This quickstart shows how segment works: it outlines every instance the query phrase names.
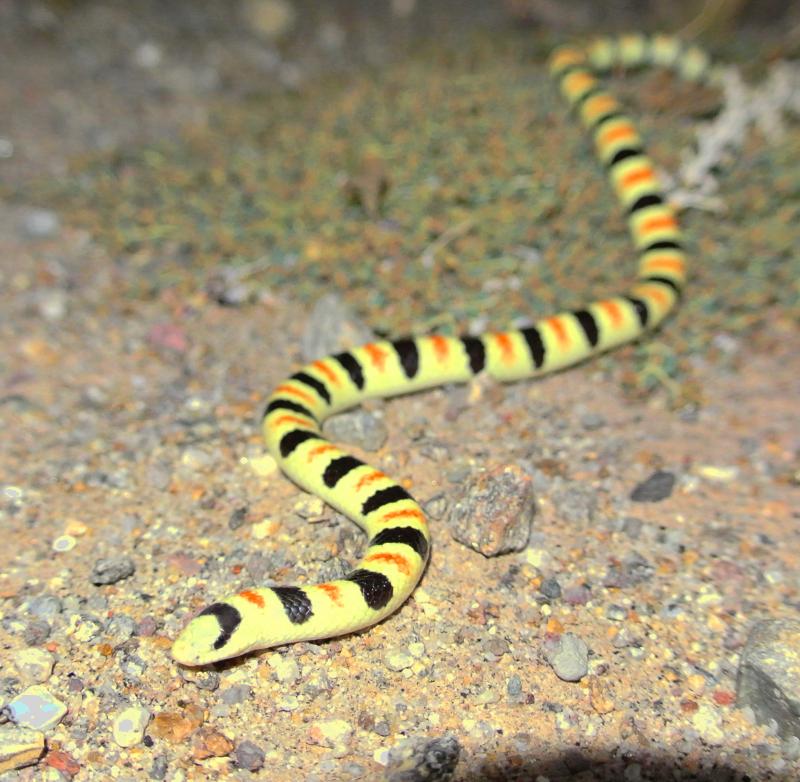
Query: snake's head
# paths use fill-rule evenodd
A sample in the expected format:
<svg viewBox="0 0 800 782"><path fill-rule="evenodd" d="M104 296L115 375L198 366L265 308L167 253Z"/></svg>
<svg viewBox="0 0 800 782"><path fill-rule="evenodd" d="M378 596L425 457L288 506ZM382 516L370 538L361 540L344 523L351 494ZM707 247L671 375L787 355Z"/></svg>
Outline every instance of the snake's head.
<svg viewBox="0 0 800 782"><path fill-rule="evenodd" d="M189 622L174 641L171 652L174 659L179 663L189 666L203 665L243 654L252 649L252 643L246 643L246 633L242 633L240 627L242 619L240 611L233 605L227 602L212 603Z"/></svg>

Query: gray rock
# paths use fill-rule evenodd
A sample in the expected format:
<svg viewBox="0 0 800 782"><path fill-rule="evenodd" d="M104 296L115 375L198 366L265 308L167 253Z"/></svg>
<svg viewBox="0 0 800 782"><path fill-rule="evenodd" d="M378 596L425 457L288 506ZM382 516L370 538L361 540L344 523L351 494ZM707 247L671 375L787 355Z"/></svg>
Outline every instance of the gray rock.
<svg viewBox="0 0 800 782"><path fill-rule="evenodd" d="M238 744L234 751L233 756L235 762L238 767L251 771L257 771L263 767L265 759L265 754L263 750L254 743L248 740L245 740Z"/></svg>
<svg viewBox="0 0 800 782"><path fill-rule="evenodd" d="M136 621L132 618L122 613L113 616L108 622L105 629L108 637L115 647L119 646L133 636L136 631L137 625Z"/></svg>
<svg viewBox="0 0 800 782"><path fill-rule="evenodd" d="M524 549L528 542L535 509L535 500L531 478L520 468L513 464L501 466L477 475L464 486L461 497L452 505L448 515L448 525L453 538L488 557Z"/></svg>
<svg viewBox="0 0 800 782"><path fill-rule="evenodd" d="M588 673L588 647L582 639L572 633L567 633L552 640L548 640L545 645L545 657L558 677L565 681L579 681Z"/></svg>
<svg viewBox="0 0 800 782"><path fill-rule="evenodd" d="M37 595L36 597L32 597L28 603L28 611L39 619L43 619L47 622L50 622L61 613L61 600L54 595Z"/></svg>
<svg viewBox="0 0 800 782"><path fill-rule="evenodd" d="M41 208L31 208L26 210L21 219L20 226L23 233L28 237L34 239L40 239L49 238L57 234L61 226L60 220L57 214L53 211Z"/></svg>
<svg viewBox="0 0 800 782"><path fill-rule="evenodd" d="M769 620L760 622L751 631L741 658L737 678L738 706L750 706L760 723L775 722L780 738L787 739L792 736L800 737L800 620Z"/></svg>
<svg viewBox="0 0 800 782"><path fill-rule="evenodd" d="M630 495L630 499L635 502L658 502L670 496L673 490L676 480L674 474L666 471L657 471L644 481L636 486Z"/></svg>
<svg viewBox="0 0 800 782"><path fill-rule="evenodd" d="M539 590L545 597L551 600L556 600L560 598L562 594L561 586L555 577L548 577L542 581Z"/></svg>
<svg viewBox="0 0 800 782"><path fill-rule="evenodd" d="M112 584L131 576L135 571L135 566L133 561L130 557L123 555L97 560L90 576L91 583L95 585L103 585Z"/></svg>
<svg viewBox="0 0 800 782"><path fill-rule="evenodd" d="M360 409L336 415L324 422L323 431L326 437L335 442L344 443L358 446L367 451L376 451L382 447L386 441L388 433L383 420L368 411Z"/></svg>

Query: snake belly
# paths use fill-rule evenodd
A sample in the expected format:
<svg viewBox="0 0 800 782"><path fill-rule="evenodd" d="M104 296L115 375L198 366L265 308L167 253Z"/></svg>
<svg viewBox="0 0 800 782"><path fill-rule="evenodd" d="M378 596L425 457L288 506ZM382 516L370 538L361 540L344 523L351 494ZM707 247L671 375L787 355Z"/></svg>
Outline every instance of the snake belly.
<svg viewBox="0 0 800 782"><path fill-rule="evenodd" d="M388 617L410 596L424 571L430 551L430 533L422 508L399 483L326 439L319 428L325 418L373 397L390 397L448 383L467 382L483 371L498 381L514 381L563 368L635 339L661 322L675 307L685 282L686 259L675 211L666 201L638 131L617 100L598 82L598 75L612 68L631 68L646 65L670 68L687 80L716 86L720 79L704 51L670 36L635 34L599 40L585 47L564 46L553 52L548 66L566 99L592 137L600 163L607 169L614 190L627 214L629 231L639 257L637 280L625 293L586 304L583 308L541 319L529 327L460 337L435 335L376 342L309 363L278 386L269 398L262 422L267 446L287 476L353 520L368 536L367 550L353 571L343 578L315 585L249 588L211 604L187 623L171 648L175 661L187 665L200 665L296 641L323 639L362 630Z"/></svg>

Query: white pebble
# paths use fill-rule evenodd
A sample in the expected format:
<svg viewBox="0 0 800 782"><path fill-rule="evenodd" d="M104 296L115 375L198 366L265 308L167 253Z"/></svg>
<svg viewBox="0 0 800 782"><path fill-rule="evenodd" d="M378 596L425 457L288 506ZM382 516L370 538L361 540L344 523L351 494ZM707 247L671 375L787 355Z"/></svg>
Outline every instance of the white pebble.
<svg viewBox="0 0 800 782"><path fill-rule="evenodd" d="M131 706L117 713L114 717L112 731L115 742L122 747L132 747L138 745L143 739L145 729L150 719L150 712L141 706Z"/></svg>

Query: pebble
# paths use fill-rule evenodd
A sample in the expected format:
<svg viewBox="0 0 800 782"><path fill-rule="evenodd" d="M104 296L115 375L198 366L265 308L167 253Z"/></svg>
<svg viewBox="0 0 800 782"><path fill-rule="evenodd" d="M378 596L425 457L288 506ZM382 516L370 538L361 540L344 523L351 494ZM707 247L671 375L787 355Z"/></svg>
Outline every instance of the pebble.
<svg viewBox="0 0 800 782"><path fill-rule="evenodd" d="M659 470L635 487L631 493L630 499L635 502L658 502L670 496L675 486L676 479L674 474L666 471Z"/></svg>
<svg viewBox="0 0 800 782"><path fill-rule="evenodd" d="M800 620L764 620L755 625L748 638L741 656L737 677L737 702L740 707L749 706L761 724L774 721L779 736L784 739L794 736L800 737Z"/></svg>
<svg viewBox="0 0 800 782"><path fill-rule="evenodd" d="M336 415L325 421L323 425L323 434L333 441L357 446L369 452L377 451L384 445L388 437L388 431L382 419L369 411L362 409L358 409Z"/></svg>
<svg viewBox="0 0 800 782"><path fill-rule="evenodd" d="M272 668L275 677L280 683L289 684L296 682L300 677L300 669L295 657L274 653L267 658L268 665Z"/></svg>
<svg viewBox="0 0 800 782"><path fill-rule="evenodd" d="M404 650L394 650L386 653L386 666L393 671L398 672L411 667L414 662L414 658L411 654Z"/></svg>
<svg viewBox="0 0 800 782"><path fill-rule="evenodd" d="M244 740L235 747L233 758L238 767L253 772L258 771L263 767L265 759L265 754L263 750L254 743L248 740Z"/></svg>
<svg viewBox="0 0 800 782"><path fill-rule="evenodd" d="M30 600L27 607L28 612L40 619L50 621L62 612L62 605L61 601L57 596L51 595L40 595Z"/></svg>
<svg viewBox="0 0 800 782"><path fill-rule="evenodd" d="M46 730L58 724L67 712L66 705L53 696L46 688L40 685L34 685L29 687L8 703L7 708L12 719L17 725L38 730Z"/></svg>
<svg viewBox="0 0 800 782"><path fill-rule="evenodd" d="M552 577L548 577L542 581L539 587L541 594L551 600L556 600L560 598L562 594L562 590L560 585L556 578Z"/></svg>
<svg viewBox="0 0 800 782"><path fill-rule="evenodd" d="M567 633L556 638L545 641L545 657L558 677L565 681L575 682L583 678L588 673L588 647L582 639L572 633Z"/></svg>
<svg viewBox="0 0 800 782"><path fill-rule="evenodd" d="M36 648L26 648L18 651L14 658L14 663L17 670L21 677L27 681L33 683L40 684L48 680L54 667L55 659L52 654L44 650Z"/></svg>
<svg viewBox="0 0 800 782"><path fill-rule="evenodd" d="M56 235L59 231L61 227L59 216L51 210L40 208L30 208L25 211L22 217L20 225L23 233L28 237L32 239L41 239L50 238Z"/></svg>
<svg viewBox="0 0 800 782"><path fill-rule="evenodd" d="M446 735L439 738L413 737L392 748L388 753L386 767L380 782L443 782L451 777L458 763L461 751L461 747L456 736Z"/></svg>
<svg viewBox="0 0 800 782"><path fill-rule="evenodd" d="M137 624L134 619L124 614L115 614L108 622L105 629L106 634L109 640L115 647L120 645L133 636L137 628Z"/></svg>
<svg viewBox="0 0 800 782"><path fill-rule="evenodd" d="M195 734L193 738L193 744L192 755L195 760L203 760L212 757L223 757L228 755L233 751L234 747L233 742L220 732L213 728L204 726L199 729Z"/></svg>
<svg viewBox="0 0 800 782"><path fill-rule="evenodd" d="M453 538L487 557L496 556L524 549L528 543L535 507L532 479L520 468L514 464L500 466L477 475L463 486L461 495L453 504L448 515L448 525Z"/></svg>
<svg viewBox="0 0 800 782"><path fill-rule="evenodd" d="M35 619L28 622L23 633L23 639L28 646L38 646L44 643L50 635L51 629L50 625L46 620Z"/></svg>
<svg viewBox="0 0 800 782"><path fill-rule="evenodd" d="M309 735L312 742L332 749L337 757L341 757L347 754L353 731L353 727L349 722L339 719L314 722L309 729Z"/></svg>
<svg viewBox="0 0 800 782"><path fill-rule="evenodd" d="M66 313L67 307L67 299L65 293L60 290L54 289L40 292L36 298L35 305L40 316L45 320L52 322L58 321L62 319Z"/></svg>
<svg viewBox="0 0 800 782"><path fill-rule="evenodd" d="M155 633L157 629L157 622L153 616L147 615L140 620L136 629L136 634L142 637L152 637Z"/></svg>
<svg viewBox="0 0 800 782"><path fill-rule="evenodd" d="M44 734L40 731L25 727L8 725L1 725L0 730L0 774L16 769L35 764L44 752L45 746Z"/></svg>
<svg viewBox="0 0 800 782"><path fill-rule="evenodd" d="M570 605L585 605L591 600L592 594L590 587L582 583L567 587L563 592L563 598L566 603Z"/></svg>
<svg viewBox="0 0 800 782"><path fill-rule="evenodd" d="M588 431L593 431L601 428L606 425L606 420L602 415L595 413L587 413L580 417L580 424Z"/></svg>
<svg viewBox="0 0 800 782"><path fill-rule="evenodd" d="M76 538L68 534L59 536L53 540L52 547L53 551L60 553L64 553L73 549L77 542Z"/></svg>
<svg viewBox="0 0 800 782"><path fill-rule="evenodd" d="M606 610L606 616L609 620L619 622L623 621L627 618L628 612L626 608L612 603Z"/></svg>
<svg viewBox="0 0 800 782"><path fill-rule="evenodd" d="M57 750L51 749L46 756L45 761L48 773L56 771L61 775L57 779L70 779L76 775L81 770L81 766L73 756L62 750Z"/></svg>
<svg viewBox="0 0 800 782"><path fill-rule="evenodd" d="M90 577L91 583L95 585L105 585L112 584L129 577L135 572L135 565L132 559L125 555L119 555L113 557L97 560L94 565Z"/></svg>
<svg viewBox="0 0 800 782"><path fill-rule="evenodd" d="M265 452L259 455L248 458L248 462L252 470L257 476L262 478L270 476L277 471L278 467L277 462L271 454Z"/></svg>
<svg viewBox="0 0 800 782"><path fill-rule="evenodd" d="M159 781L165 779L168 768L168 760L166 755L158 755L153 760L150 772L150 778Z"/></svg>
<svg viewBox="0 0 800 782"><path fill-rule="evenodd" d="M243 703L253 697L253 690L249 685L243 684L235 684L225 689L220 692L220 700L227 705L234 705Z"/></svg>
<svg viewBox="0 0 800 782"><path fill-rule="evenodd" d="M202 711L197 714L189 714L185 708L181 713L171 712L161 712L154 717L151 724L151 732L154 737L163 739L173 744L180 744L187 738L202 724L203 715Z"/></svg>
<svg viewBox="0 0 800 782"><path fill-rule="evenodd" d="M692 717L692 725L704 741L710 744L722 744L726 736L723 730L723 717L721 711L708 705L701 705L695 712Z"/></svg>
<svg viewBox="0 0 800 782"><path fill-rule="evenodd" d="M180 668L179 672L182 679L193 684L199 689L212 692L218 689L220 681L220 674L216 671L209 668Z"/></svg>
<svg viewBox="0 0 800 782"><path fill-rule="evenodd" d="M248 511L247 506L240 506L233 510L230 515L228 521L228 528L232 530L238 529L244 525L247 519Z"/></svg>

